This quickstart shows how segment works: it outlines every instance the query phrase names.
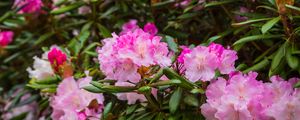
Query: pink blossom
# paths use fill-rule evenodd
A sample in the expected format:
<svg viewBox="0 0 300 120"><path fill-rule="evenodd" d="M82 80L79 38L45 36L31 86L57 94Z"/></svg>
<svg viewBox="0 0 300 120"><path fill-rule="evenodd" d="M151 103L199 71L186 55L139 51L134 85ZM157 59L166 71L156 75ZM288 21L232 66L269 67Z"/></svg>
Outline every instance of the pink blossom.
<svg viewBox="0 0 300 120"><path fill-rule="evenodd" d="M206 119L215 120L215 119L230 120L283 120L297 120L300 116L300 94L298 89L294 89L293 86L300 78L293 78L287 81L284 80L278 76L273 76L271 79L272 83L263 83L260 81L256 80L257 73L251 72L247 74L249 75L238 73L232 74L228 81L222 78L211 82L206 91L207 102L201 106L201 110Z"/></svg>
<svg viewBox="0 0 300 120"><path fill-rule="evenodd" d="M249 18L241 15L236 15L235 18L235 19L239 22L245 21ZM247 13L251 11L247 8L245 7L244 7L240 7L240 8L239 12L242 13Z"/></svg>
<svg viewBox="0 0 300 120"><path fill-rule="evenodd" d="M15 0L14 5L15 6L19 8L20 8L22 9L18 12L21 13L40 13L41 11L42 5L43 7L43 2L40 0Z"/></svg>
<svg viewBox="0 0 300 120"><path fill-rule="evenodd" d="M143 94L139 94L134 92L131 92L127 93L118 93L116 94L118 98L118 99L123 100L127 100L127 103L130 104L134 104L138 101L142 102L146 101L146 99L144 95ZM119 82L115 83L115 86L135 86L134 84L127 82Z"/></svg>
<svg viewBox="0 0 300 120"><path fill-rule="evenodd" d="M235 70L234 64L237 59L237 53L234 51L229 49L225 49L222 45L213 43L208 46L209 47L202 46L198 46L194 48L190 49L188 47L182 46L182 50L183 49L181 53L177 59L179 63L184 64L183 69L185 69L185 76L191 81L195 82L199 80L205 81L209 81L214 78L215 74L215 71L218 70L223 74L228 74L233 71Z"/></svg>
<svg viewBox="0 0 300 120"><path fill-rule="evenodd" d="M149 22L144 26L143 30L146 32L150 33L152 35L156 35L158 31L158 30L155 25L154 23Z"/></svg>
<svg viewBox="0 0 300 120"><path fill-rule="evenodd" d="M92 78L90 77L85 78L81 79L76 82L74 78L71 77L64 79L58 86L56 95L51 98L50 101L50 106L53 108L52 119L57 120L65 119L69 120L84 120L88 118L100 118L102 113L103 105L104 98L102 94L99 94L91 93L82 89L81 86L86 83L90 82ZM96 103L91 101L96 101Z"/></svg>
<svg viewBox="0 0 300 120"><path fill-rule="evenodd" d="M161 37L157 36L153 36L146 32L141 29L137 29L132 32L130 31L125 34L118 36L114 33L112 38L108 38L103 40L104 46L98 50L99 55L98 57L100 64L100 68L105 74L108 79L115 79L120 81L124 81L128 80L132 82L137 83L141 78L140 74L137 72L138 68L143 66L145 67L149 67L153 65L166 66L170 65L171 61L168 55L169 51L166 43L160 42Z"/></svg>
<svg viewBox="0 0 300 120"><path fill-rule="evenodd" d="M180 48L182 48L181 54L179 55L177 59L179 63L184 64L184 58L185 54L187 54L191 52L191 49L186 46L180 46Z"/></svg>
<svg viewBox="0 0 300 120"><path fill-rule="evenodd" d="M255 79L257 75L256 73L250 73L247 75L239 74L232 76L227 82L224 78L220 78L214 82L209 85L206 92L207 98L207 103L201 106L201 110L203 115L207 118L213 119L232 120L248 120L259 119L264 118L260 114L263 109L259 109L262 105L254 101L260 101L264 96L261 95L265 89L263 83L258 81Z"/></svg>
<svg viewBox="0 0 300 120"><path fill-rule="evenodd" d="M48 59L53 67L55 67L53 68L57 71L59 66L63 65L67 60L67 55L58 48L59 47L53 46L48 53Z"/></svg>
<svg viewBox="0 0 300 120"><path fill-rule="evenodd" d="M12 42L14 34L12 31L3 31L1 32L0 33L0 46L3 47L7 46L8 44Z"/></svg>
<svg viewBox="0 0 300 120"><path fill-rule="evenodd" d="M211 80L215 75L215 71L217 68L219 64L219 63L217 60L217 56L214 54L212 54L210 53L208 48L203 46L198 46L194 48L193 48L190 53L184 55L184 66L186 70L185 75L190 81L195 82L198 80L207 81Z"/></svg>
<svg viewBox="0 0 300 120"><path fill-rule="evenodd" d="M133 19L128 22L124 24L123 24L121 33L120 34L120 35L125 34L130 31L132 32L140 27L137 25L137 20Z"/></svg>

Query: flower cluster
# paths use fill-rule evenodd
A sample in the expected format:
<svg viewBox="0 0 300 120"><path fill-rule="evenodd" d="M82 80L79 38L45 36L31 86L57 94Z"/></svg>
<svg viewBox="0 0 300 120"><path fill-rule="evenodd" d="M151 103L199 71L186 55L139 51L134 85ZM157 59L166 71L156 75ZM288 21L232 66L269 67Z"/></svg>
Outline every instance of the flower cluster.
<svg viewBox="0 0 300 120"><path fill-rule="evenodd" d="M67 59L67 58L66 54L61 51L56 45L52 46L50 50L44 53L41 58L40 58L36 56L32 57L34 58L33 69L29 67L27 69L30 78L34 78L38 80L42 80L52 76L54 76L55 72L58 72L60 68L61 67L66 63Z"/></svg>
<svg viewBox="0 0 300 120"><path fill-rule="evenodd" d="M251 120L255 119L260 120L274 120L272 119L281 120L295 120L300 117L299 114L300 109L299 104L300 106L299 90L293 89L293 84L299 79L293 78L288 81L285 81L277 76L271 78L272 83L264 83L260 81L256 80L257 73L251 72L247 74L238 73L232 74L228 81L222 78L218 78L218 80L212 82L208 87L206 93L207 99L207 103L203 104L201 107L202 114L209 120L219 119L226 120Z"/></svg>
<svg viewBox="0 0 300 120"><path fill-rule="evenodd" d="M15 0L14 5L15 7L20 8L21 8L19 12L19 13L23 14L24 13L40 13L42 8L43 4L42 0Z"/></svg>
<svg viewBox="0 0 300 120"><path fill-rule="evenodd" d="M3 31L1 32L0 33L0 47L5 47L6 46L11 42L12 42L14 34L12 31Z"/></svg>
<svg viewBox="0 0 300 120"><path fill-rule="evenodd" d="M150 67L154 65L167 66L171 64L171 59L167 56L169 52L166 43L160 42L161 37L157 36L154 36L147 32L141 29L137 29L132 31L128 31L123 34L119 36L113 33L113 37L105 39L103 41L104 46L98 50L99 55L98 57L100 64L100 69L104 72L108 79L114 79L120 81L126 81L128 80L134 83L136 83L141 79L141 75L137 72L140 67ZM149 32L155 33L155 30L149 30Z"/></svg>
<svg viewBox="0 0 300 120"><path fill-rule="evenodd" d="M209 81L214 78L215 74L215 71L218 70L223 74L228 74L233 71L235 70L234 64L237 59L237 56L235 51L229 49L225 49L222 45L213 43L208 46L209 47L202 46L198 46L194 48L190 49L187 47L181 47L184 49L178 58L178 62L183 64L184 66L185 71L185 75L190 81L195 82L199 80L205 81Z"/></svg>
<svg viewBox="0 0 300 120"><path fill-rule="evenodd" d="M100 119L103 109L104 105L104 98L102 94L91 93L82 89L82 87L87 86L92 79L93 78L89 77L83 78L77 81L72 77L71 77L64 79L58 86L56 95L52 97L50 101L50 105L53 109L53 112L51 116L53 120L84 120L88 119L92 120L94 119L96 120Z"/></svg>

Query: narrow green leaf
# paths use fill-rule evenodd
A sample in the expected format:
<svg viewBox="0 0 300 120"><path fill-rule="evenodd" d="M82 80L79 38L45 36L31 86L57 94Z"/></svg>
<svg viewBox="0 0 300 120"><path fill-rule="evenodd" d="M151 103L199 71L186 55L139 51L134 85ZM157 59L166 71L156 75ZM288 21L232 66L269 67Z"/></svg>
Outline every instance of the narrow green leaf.
<svg viewBox="0 0 300 120"><path fill-rule="evenodd" d="M280 18L281 17L275 17L277 18L273 18L273 19L269 21L265 24L262 26L261 30L263 34L265 33L270 29L278 22L279 22Z"/></svg>
<svg viewBox="0 0 300 120"><path fill-rule="evenodd" d="M169 0L165 1L153 4L152 7L156 7L156 8L165 6L171 4L175 2L175 0Z"/></svg>
<svg viewBox="0 0 300 120"><path fill-rule="evenodd" d="M199 102L198 99L193 95L189 94L185 96L184 97L184 102L188 105L192 106L197 107L199 106Z"/></svg>
<svg viewBox="0 0 300 120"><path fill-rule="evenodd" d="M111 110L113 105L112 102L109 102L105 107L103 111L103 120L106 120L108 116L108 114Z"/></svg>
<svg viewBox="0 0 300 120"><path fill-rule="evenodd" d="M34 44L35 45L37 45L41 43L47 39L55 34L54 32L51 32L44 34L38 38L39 39L35 41Z"/></svg>
<svg viewBox="0 0 300 120"><path fill-rule="evenodd" d="M177 51L178 53L178 44L173 40L175 39L170 36L166 35L164 38L164 39L167 43L170 49L176 53Z"/></svg>
<svg viewBox="0 0 300 120"><path fill-rule="evenodd" d="M198 13L186 13L177 17L179 18L177 19L189 19L198 15Z"/></svg>
<svg viewBox="0 0 300 120"><path fill-rule="evenodd" d="M181 88L177 88L172 95L169 102L169 108L171 113L175 113L178 108L178 106L179 106L182 94L182 92Z"/></svg>
<svg viewBox="0 0 300 120"><path fill-rule="evenodd" d="M300 8L298 7L286 4L285 6L288 8L295 10L299 12L300 12Z"/></svg>
<svg viewBox="0 0 300 120"><path fill-rule="evenodd" d="M258 63L247 69L242 72L247 73L251 71L257 71L264 68L271 63L270 62L266 57L265 59Z"/></svg>
<svg viewBox="0 0 300 120"><path fill-rule="evenodd" d="M196 85L190 82L186 79L177 74L175 71L170 68L164 68L164 71L163 71L166 76L167 77L171 80L180 80L181 82L182 83L178 85L180 86L187 89L193 89Z"/></svg>
<svg viewBox="0 0 300 120"><path fill-rule="evenodd" d="M243 22L237 23L233 23L232 26L236 27L249 24L263 21L271 20L273 18L259 18L261 19L256 19L248 20Z"/></svg>
<svg viewBox="0 0 300 120"><path fill-rule="evenodd" d="M111 37L111 32L104 26L100 24L97 24L97 26L100 31L100 35L104 37L105 38Z"/></svg>
<svg viewBox="0 0 300 120"><path fill-rule="evenodd" d="M35 83L40 84L50 84L57 83L59 80L60 79L56 76L52 76L45 79L41 80L35 80Z"/></svg>
<svg viewBox="0 0 300 120"><path fill-rule="evenodd" d="M82 2L76 2L76 3L66 6L56 9L51 11L50 14L59 15L59 14L63 14L64 13L72 10L80 7L84 5L86 3Z"/></svg>
<svg viewBox="0 0 300 120"><path fill-rule="evenodd" d="M109 8L106 12L101 15L100 18L105 18L109 16L111 14L119 9L118 6L114 6L114 7Z"/></svg>
<svg viewBox="0 0 300 120"><path fill-rule="evenodd" d="M294 86L295 88L299 88L300 86L300 81L298 81Z"/></svg>
<svg viewBox="0 0 300 120"><path fill-rule="evenodd" d="M44 85L38 84L27 84L26 86L36 89L40 89L49 88L55 88L58 86L55 84Z"/></svg>
<svg viewBox="0 0 300 120"><path fill-rule="evenodd" d="M235 0L223 0L221 1L213 1L208 3L204 5L205 8L215 6L217 6L230 3L233 2L235 2Z"/></svg>
<svg viewBox="0 0 300 120"><path fill-rule="evenodd" d="M286 43L288 44L286 48L286 52L287 50L286 55L286 60L288 64L291 68L295 70L296 69L298 68L299 64L299 58L293 55L292 54L294 48L293 47L290 43Z"/></svg>
<svg viewBox="0 0 300 120"><path fill-rule="evenodd" d="M253 41L265 39L278 38L285 36L283 35L254 35L252 36L248 36L240 39L236 41L233 45L238 45L239 44L248 42Z"/></svg>
<svg viewBox="0 0 300 120"><path fill-rule="evenodd" d="M106 92L102 90L97 88L98 87L92 86L86 86L82 88L90 92L95 93L101 93Z"/></svg>
<svg viewBox="0 0 300 120"><path fill-rule="evenodd" d="M125 92L133 92L131 91L136 90L136 87L128 86L117 86L107 85L94 81L92 81L91 84L96 87L100 89L101 90L108 92L114 93Z"/></svg>

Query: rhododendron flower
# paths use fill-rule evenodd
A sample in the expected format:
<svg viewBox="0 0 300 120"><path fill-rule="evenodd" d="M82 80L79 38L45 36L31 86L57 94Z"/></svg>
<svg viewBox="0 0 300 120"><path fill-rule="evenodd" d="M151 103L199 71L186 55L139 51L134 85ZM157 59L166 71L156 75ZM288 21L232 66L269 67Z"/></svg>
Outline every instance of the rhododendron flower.
<svg viewBox="0 0 300 120"><path fill-rule="evenodd" d="M43 4L42 0L15 0L14 5L16 7L21 8L19 12L20 13L40 13L42 8Z"/></svg>
<svg viewBox="0 0 300 120"><path fill-rule="evenodd" d="M140 27L137 25L137 20L133 19L128 22L124 24L123 24L121 33L120 34L120 35L125 34L130 31L132 32Z"/></svg>
<svg viewBox="0 0 300 120"><path fill-rule="evenodd" d="M143 29L144 31L150 33L152 35L156 35L158 31L158 30L155 25L154 23L150 23L150 22L146 24Z"/></svg>
<svg viewBox="0 0 300 120"><path fill-rule="evenodd" d="M67 60L67 55L63 52L56 46L55 46L51 47L51 48L48 53L48 59L55 70L56 71L58 71L59 67L64 64Z"/></svg>
<svg viewBox="0 0 300 120"><path fill-rule="evenodd" d="M123 100L127 100L127 103L130 104L134 104L138 101L142 102L146 101L146 99L144 95L143 94L139 94L134 92L131 92L127 93L118 93L115 95L119 98L117 99ZM115 86L135 86L134 84L127 82L119 82L115 83Z"/></svg>
<svg viewBox="0 0 300 120"><path fill-rule="evenodd" d="M4 47L7 46L11 41L12 43L14 33L11 31L3 31L1 32L0 33L0 47Z"/></svg>
<svg viewBox="0 0 300 120"><path fill-rule="evenodd" d="M157 36L153 36L149 33L145 32L141 29L138 29L133 32L128 32L125 34L118 36L113 33L113 38L104 39L103 42L104 46L98 50L99 55L98 57L100 64L100 69L104 72L108 79L115 79L120 81L124 81L129 80L135 83L141 79L141 75L137 72L138 68L143 67L149 67L154 65L158 65L163 67L171 64L171 60L168 56L169 51L166 43L160 42L161 37Z"/></svg>
<svg viewBox="0 0 300 120"><path fill-rule="evenodd" d="M250 72L247 76L240 73L231 77L228 82L224 78L220 78L214 82L209 85L206 92L207 99L207 103L203 104L201 107L202 114L207 118L211 119L234 120L246 120L261 119L261 115L256 115L254 111L260 111L260 104L255 106L257 107L250 107L254 105L255 101L259 101L263 98L262 93L265 88L262 82L257 81L256 78L257 74Z"/></svg>
<svg viewBox="0 0 300 120"><path fill-rule="evenodd" d="M295 120L299 118L300 108L300 98L299 90L293 88L293 84L300 80L297 78L293 78L288 81L286 81L276 75L271 78L272 83L263 83L256 80L257 73L250 72L247 76L240 73L236 73L231 76L227 82L224 78L220 78L209 85L206 90L207 102L201 106L202 113L207 119L211 120L215 119L230 120L251 120L255 119L260 120Z"/></svg>
<svg viewBox="0 0 300 120"><path fill-rule="evenodd" d="M91 80L93 78L89 77L83 78L79 80L78 79L77 83L73 77L71 77L64 79L58 86L56 95L51 98L50 101L50 105L53 109L53 112L51 116L53 120L77 120L96 119L100 119L103 109L103 104L104 98L102 94L99 94L91 93L82 89L82 87L87 85Z"/></svg>
<svg viewBox="0 0 300 120"><path fill-rule="evenodd" d="M38 58L37 56L32 57L34 58L33 69L31 68L27 68L28 73L30 78L34 78L38 80L42 80L52 76L54 75L54 71L52 69L50 62L49 62L47 57L47 53L44 53L42 56L42 58Z"/></svg>
<svg viewBox="0 0 300 120"><path fill-rule="evenodd" d="M214 78L215 74L215 71L218 70L223 74L228 74L233 71L235 70L234 63L237 58L236 52L232 50L226 49L222 46L221 45L212 43L208 47L202 46L198 46L194 48L190 49L188 47L182 46L181 48L183 49L181 53L178 58L178 62L184 65L185 73L185 75L190 81L195 82L199 80L205 81L209 81Z"/></svg>

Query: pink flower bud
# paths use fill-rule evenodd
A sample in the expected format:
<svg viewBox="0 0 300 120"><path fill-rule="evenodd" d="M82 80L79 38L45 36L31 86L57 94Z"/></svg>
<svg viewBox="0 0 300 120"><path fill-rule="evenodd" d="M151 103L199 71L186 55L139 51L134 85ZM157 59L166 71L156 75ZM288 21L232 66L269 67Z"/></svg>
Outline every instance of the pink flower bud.
<svg viewBox="0 0 300 120"><path fill-rule="evenodd" d="M144 27L143 30L146 32L151 33L149 34L153 35L157 34L158 31L154 23L152 23L148 22Z"/></svg>
<svg viewBox="0 0 300 120"><path fill-rule="evenodd" d="M2 31L4 32L0 32L0 46L3 47L7 46L10 42L12 42L13 37L14 33L11 31Z"/></svg>
<svg viewBox="0 0 300 120"><path fill-rule="evenodd" d="M48 59L53 67L55 67L53 68L57 71L59 66L63 65L67 60L67 58L66 54L61 51L61 50L56 47L52 47L50 51L48 53Z"/></svg>

